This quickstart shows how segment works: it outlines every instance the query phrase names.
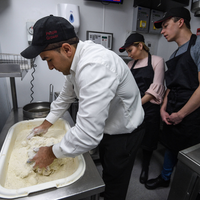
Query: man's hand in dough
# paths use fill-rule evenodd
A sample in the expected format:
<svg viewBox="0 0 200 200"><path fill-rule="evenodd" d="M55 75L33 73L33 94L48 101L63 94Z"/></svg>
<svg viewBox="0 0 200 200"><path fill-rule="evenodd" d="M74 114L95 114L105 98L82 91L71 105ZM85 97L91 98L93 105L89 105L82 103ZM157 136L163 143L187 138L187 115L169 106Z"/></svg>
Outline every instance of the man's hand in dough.
<svg viewBox="0 0 200 200"><path fill-rule="evenodd" d="M45 134L52 125L51 123L46 120L44 120L42 124L34 128L31 132L27 137L28 140L37 135L40 135Z"/></svg>
<svg viewBox="0 0 200 200"><path fill-rule="evenodd" d="M38 167L42 169L43 168L47 168L47 166L49 166L54 160L55 159L56 159L55 155L54 155L52 150L52 146L47 147L47 146L43 147L40 147L38 152L37 153L33 158L31 161L35 162L34 168Z"/></svg>
<svg viewBox="0 0 200 200"><path fill-rule="evenodd" d="M49 129L44 129L39 126L33 129L32 130L31 132L27 137L28 140L37 135L41 135L46 133L48 130Z"/></svg>

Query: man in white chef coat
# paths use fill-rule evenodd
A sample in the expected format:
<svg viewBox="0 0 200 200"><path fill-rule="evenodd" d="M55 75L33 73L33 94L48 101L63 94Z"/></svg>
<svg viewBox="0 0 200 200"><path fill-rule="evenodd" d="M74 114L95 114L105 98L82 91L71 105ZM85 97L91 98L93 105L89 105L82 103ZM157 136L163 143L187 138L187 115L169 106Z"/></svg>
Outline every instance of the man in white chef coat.
<svg viewBox="0 0 200 200"><path fill-rule="evenodd" d="M141 99L139 91L134 79L129 69L122 59L116 54L100 45L96 44L91 41L80 42L74 31L74 27L66 19L51 15L38 20L33 27L34 32L32 44L20 54L27 59L34 58L39 55L48 65L50 70L55 69L63 73L66 77L65 83L60 94L56 100L52 102L50 112L42 124L34 129L28 138L38 135L46 133L51 126L66 112L70 105L77 97L79 100L79 109L77 114L76 123L74 127L67 131L62 141L49 147L41 147L33 159L35 166L42 168L51 164L55 158L72 157L85 153L99 145L99 152L103 170L103 179L106 185L104 196L104 200L121 200L125 199L135 157L143 137L143 124L144 112L141 103Z"/></svg>

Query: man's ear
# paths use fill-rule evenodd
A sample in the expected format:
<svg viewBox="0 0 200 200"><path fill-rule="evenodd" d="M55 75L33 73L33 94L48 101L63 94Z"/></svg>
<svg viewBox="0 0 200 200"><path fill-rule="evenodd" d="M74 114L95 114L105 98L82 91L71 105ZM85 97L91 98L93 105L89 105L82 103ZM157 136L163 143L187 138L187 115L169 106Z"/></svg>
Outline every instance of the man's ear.
<svg viewBox="0 0 200 200"><path fill-rule="evenodd" d="M69 55L71 55L72 51L72 49L71 45L67 43L63 43L62 46L62 50Z"/></svg>
<svg viewBox="0 0 200 200"><path fill-rule="evenodd" d="M182 27L184 24L184 19L182 17L179 21L179 27Z"/></svg>

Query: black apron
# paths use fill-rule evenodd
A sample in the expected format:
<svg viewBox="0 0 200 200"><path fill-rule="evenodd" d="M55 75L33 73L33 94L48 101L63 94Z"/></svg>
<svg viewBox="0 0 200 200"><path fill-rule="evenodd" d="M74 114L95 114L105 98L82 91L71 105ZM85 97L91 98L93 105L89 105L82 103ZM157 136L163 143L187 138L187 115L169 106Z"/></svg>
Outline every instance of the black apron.
<svg viewBox="0 0 200 200"><path fill-rule="evenodd" d="M165 78L167 87L170 91L168 95L168 99L166 111L170 114L178 111L185 105L199 85L198 76L198 70L197 66L194 62L190 54L190 50L191 46L195 44L196 40L196 35L192 35L186 52L178 56L173 58L166 62L168 69L165 74ZM182 122L176 125L168 125L164 123L163 128L163 133L161 137L161 141L167 148L175 153L179 151L194 145L200 142L200 107L193 112L184 118Z"/></svg>
<svg viewBox="0 0 200 200"><path fill-rule="evenodd" d="M143 106L145 114L145 118L144 119L146 127L146 129L142 144L142 148L151 151L156 149L158 141L160 128L160 105L154 104L150 103L152 102L148 102L143 105ZM137 62L137 59L134 63L131 69L131 71L135 79L137 84L140 91L141 97L143 97L150 86L153 82L154 75L154 71L152 67L151 60L151 56L149 52L148 57L148 65L144 67L140 68L134 69L134 67Z"/></svg>

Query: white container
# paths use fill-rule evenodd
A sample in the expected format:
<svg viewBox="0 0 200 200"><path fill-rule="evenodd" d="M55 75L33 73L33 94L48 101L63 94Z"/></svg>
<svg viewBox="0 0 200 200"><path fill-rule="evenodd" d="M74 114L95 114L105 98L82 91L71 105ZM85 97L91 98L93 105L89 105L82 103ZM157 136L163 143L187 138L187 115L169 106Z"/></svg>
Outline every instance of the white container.
<svg viewBox="0 0 200 200"><path fill-rule="evenodd" d="M76 34L78 33L80 25L79 8L79 6L73 4L69 4L61 3L62 4L58 4L57 7L58 12L58 16L62 17L68 20L74 27Z"/></svg>
<svg viewBox="0 0 200 200"><path fill-rule="evenodd" d="M78 167L74 173L67 177L39 184L17 189L8 189L4 187L6 179L9 162L12 151L15 144L15 141L21 129L22 130L27 129L31 129L39 125L43 122L44 118L39 118L41 119L37 119L24 121L17 123L10 128L3 144L0 154L0 197L2 198L11 199L19 197L28 196L30 193L39 191L55 187L56 188L58 188L66 186L73 183L79 179L84 173L86 167L84 158L82 155L78 156L75 158L78 164ZM69 123L62 119L60 119L50 128L61 128L67 131L70 127Z"/></svg>

